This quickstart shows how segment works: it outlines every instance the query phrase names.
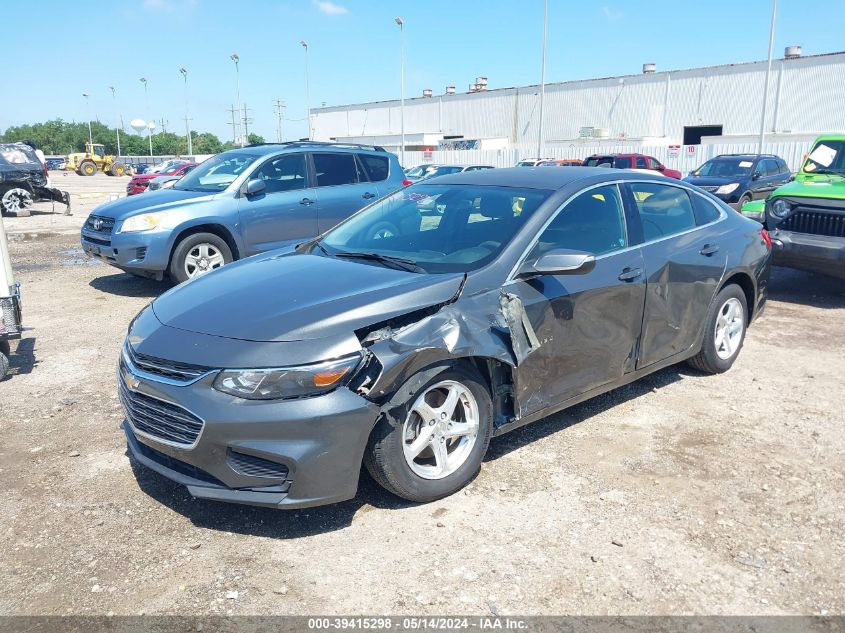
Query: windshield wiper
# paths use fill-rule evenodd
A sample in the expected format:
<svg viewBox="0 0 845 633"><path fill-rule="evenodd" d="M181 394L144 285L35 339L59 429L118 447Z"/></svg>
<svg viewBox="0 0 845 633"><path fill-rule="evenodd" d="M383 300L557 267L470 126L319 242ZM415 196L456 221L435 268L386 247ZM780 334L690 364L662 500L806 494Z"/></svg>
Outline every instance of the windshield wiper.
<svg viewBox="0 0 845 633"><path fill-rule="evenodd" d="M394 268L411 272L425 272L425 270L414 261L410 259L385 255L379 253L369 252L342 252L335 253L335 257L340 258L360 259L380 262Z"/></svg>
<svg viewBox="0 0 845 633"><path fill-rule="evenodd" d="M811 175L822 174L844 176L842 171L826 168L819 168L809 172L805 172Z"/></svg>

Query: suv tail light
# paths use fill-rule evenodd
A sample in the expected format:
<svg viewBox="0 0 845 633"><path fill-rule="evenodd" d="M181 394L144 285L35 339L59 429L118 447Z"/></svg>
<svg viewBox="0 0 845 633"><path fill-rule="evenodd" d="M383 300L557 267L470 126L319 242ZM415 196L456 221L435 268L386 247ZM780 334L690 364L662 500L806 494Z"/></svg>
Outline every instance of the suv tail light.
<svg viewBox="0 0 845 633"><path fill-rule="evenodd" d="M411 182L413 181L408 180L404 179L406 180L402 180L402 186L405 187L409 186L414 183Z"/></svg>
<svg viewBox="0 0 845 633"><path fill-rule="evenodd" d="M772 240L767 230L763 228L760 233L763 240L766 245L768 250L772 250Z"/></svg>

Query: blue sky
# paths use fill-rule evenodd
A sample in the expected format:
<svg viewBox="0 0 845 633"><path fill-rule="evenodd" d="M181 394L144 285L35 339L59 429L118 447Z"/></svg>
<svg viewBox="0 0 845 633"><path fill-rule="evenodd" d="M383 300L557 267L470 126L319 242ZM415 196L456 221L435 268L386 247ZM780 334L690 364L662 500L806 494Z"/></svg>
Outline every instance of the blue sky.
<svg viewBox="0 0 845 633"><path fill-rule="evenodd" d="M406 53L406 96L416 96L429 87L438 95L449 84L464 92L476 76L488 76L490 88L536 83L539 79L543 0L127 0L123 1L3 0L3 21L16 27L4 30L3 99L0 103L0 127L61 117L67 120L86 120L84 91L89 92L92 115L113 124L118 114L107 86L115 86L124 120L145 116L142 76L147 77L151 115L169 121L168 130L184 131L184 92L179 67L187 67L193 129L231 137L228 109L235 100L235 75L230 53L239 53L241 98L250 108L254 131L274 141L276 121L272 101L279 96L287 102L286 138L306 135L303 38L310 43L311 105L334 105L399 97L399 28L392 20L400 14L405 21ZM764 59L767 55L770 0L657 0L599 1L549 0L548 82L640 72L642 62L655 62L660 70ZM845 49L841 28L845 21L845 2L825 2L823 19L805 0L779 0L774 54L781 56L785 45L802 44L806 55Z"/></svg>

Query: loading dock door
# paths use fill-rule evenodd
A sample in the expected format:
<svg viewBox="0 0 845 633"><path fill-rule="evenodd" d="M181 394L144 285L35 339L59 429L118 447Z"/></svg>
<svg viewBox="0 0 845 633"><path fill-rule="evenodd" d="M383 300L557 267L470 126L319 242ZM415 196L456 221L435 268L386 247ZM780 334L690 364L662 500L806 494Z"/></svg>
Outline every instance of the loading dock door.
<svg viewBox="0 0 845 633"><path fill-rule="evenodd" d="M722 135L723 125L707 125L705 126L685 126L684 130L683 145L700 145L702 136L718 136Z"/></svg>

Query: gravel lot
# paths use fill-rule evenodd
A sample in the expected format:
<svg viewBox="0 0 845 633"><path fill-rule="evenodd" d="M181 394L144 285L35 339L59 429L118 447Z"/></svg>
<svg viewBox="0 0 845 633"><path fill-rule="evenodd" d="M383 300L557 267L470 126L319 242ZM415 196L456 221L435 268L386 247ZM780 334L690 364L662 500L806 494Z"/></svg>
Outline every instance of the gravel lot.
<svg viewBox="0 0 845 633"><path fill-rule="evenodd" d="M126 179L69 176L53 176L55 185L75 192L73 217L36 213L30 218L7 218L12 259L23 288L26 335L13 349L13 376L0 384L0 529L4 545L0 552L0 613L5 614L336 614L556 614L836 614L845 612L845 444L842 378L845 373L845 287L841 282L789 271L775 271L767 312L751 330L739 360L729 373L711 378L678 366L493 441L479 477L464 492L430 505L409 505L383 492L365 476L355 500L329 507L289 513L191 500L185 490L131 464L125 450L113 368L129 320L167 286L127 275L82 257L75 232L92 206L125 187Z"/></svg>

